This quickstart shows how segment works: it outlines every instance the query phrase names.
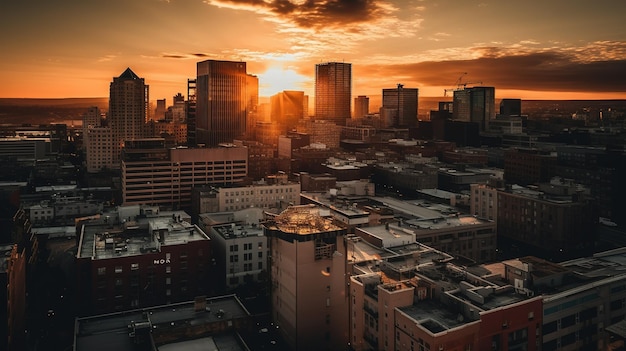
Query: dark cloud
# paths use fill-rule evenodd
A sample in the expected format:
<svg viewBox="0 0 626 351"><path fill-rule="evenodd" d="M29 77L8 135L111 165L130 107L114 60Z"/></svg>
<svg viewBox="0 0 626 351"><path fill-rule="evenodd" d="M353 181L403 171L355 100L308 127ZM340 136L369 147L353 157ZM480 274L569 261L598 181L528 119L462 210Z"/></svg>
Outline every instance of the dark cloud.
<svg viewBox="0 0 626 351"><path fill-rule="evenodd" d="M379 18L385 11L376 0L308 0L301 4L294 3L289 0L275 0L270 2L266 2L261 0L214 0L212 4L231 6L235 7L240 6L248 6L260 10L269 12L282 20L293 23L301 27L317 29L327 27L339 27L343 25L361 23L370 21Z"/></svg>
<svg viewBox="0 0 626 351"><path fill-rule="evenodd" d="M182 55L165 54L162 55L163 58L167 58L182 59L187 58L186 56Z"/></svg>
<svg viewBox="0 0 626 351"><path fill-rule="evenodd" d="M202 58L209 57L209 55L204 53L192 53L188 54L163 54L160 56L164 58L183 59L198 58Z"/></svg>
<svg viewBox="0 0 626 351"><path fill-rule="evenodd" d="M412 83L422 86L447 86L453 89L458 78L466 72L462 82L481 82L485 85L503 89L536 90L541 91L602 92L626 91L626 59L622 59L586 62L581 62L566 54L555 52L546 52L515 55L504 55L496 50L488 50L487 56L472 60L436 61L391 65L379 67L376 73L388 76L409 76Z"/></svg>

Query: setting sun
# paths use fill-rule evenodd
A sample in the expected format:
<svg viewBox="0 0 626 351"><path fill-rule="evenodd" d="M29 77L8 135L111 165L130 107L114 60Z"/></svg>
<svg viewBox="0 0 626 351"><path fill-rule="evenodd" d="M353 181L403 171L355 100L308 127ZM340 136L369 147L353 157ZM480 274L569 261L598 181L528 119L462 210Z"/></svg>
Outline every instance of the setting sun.
<svg viewBox="0 0 626 351"><path fill-rule="evenodd" d="M300 90L298 91L306 90L306 85L310 82L310 78L300 75L291 69L285 69L279 66L270 66L264 73L258 74L259 80L259 95L264 96L271 96L279 92L286 90Z"/></svg>

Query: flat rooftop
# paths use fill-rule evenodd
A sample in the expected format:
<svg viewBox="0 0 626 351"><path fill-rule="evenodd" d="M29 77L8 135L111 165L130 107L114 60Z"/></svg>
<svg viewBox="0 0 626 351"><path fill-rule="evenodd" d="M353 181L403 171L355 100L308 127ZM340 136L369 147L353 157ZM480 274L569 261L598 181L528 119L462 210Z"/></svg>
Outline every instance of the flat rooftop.
<svg viewBox="0 0 626 351"><path fill-rule="evenodd" d="M132 351L137 349L133 339L130 335L132 323L141 323L150 327L152 331L150 338L157 334L166 335L171 332L172 336L180 335L180 328L186 325L191 326L250 317L249 313L234 295L206 299L206 309L199 311L195 311L194 302L188 302L129 311L111 314L87 317L77 319L75 325L75 351L99 350ZM208 348L212 350L240 350L233 347L234 332L202 338L197 342L185 343L191 340L182 340L165 344L165 349L159 346L159 350L206 350L206 348L196 348L200 346L214 345L219 348Z"/></svg>
<svg viewBox="0 0 626 351"><path fill-rule="evenodd" d="M229 223L225 224L212 226L212 229L216 231L219 235L225 239L232 239L248 237L255 237L264 236L263 230L262 226L257 226L245 225L233 223Z"/></svg>
<svg viewBox="0 0 626 351"><path fill-rule="evenodd" d="M171 217L151 217L112 225L104 222L105 218L91 221L84 224L77 257L90 257L94 259L103 259L115 257L141 255L151 251L158 250L161 246L176 245L195 241L210 240L200 228L183 220L179 220Z"/></svg>
<svg viewBox="0 0 626 351"><path fill-rule="evenodd" d="M417 322L417 324L434 334L439 333L475 321L467 320L460 314L455 312L449 307L435 300L429 299L419 301L410 306L397 308L402 312L406 314Z"/></svg>

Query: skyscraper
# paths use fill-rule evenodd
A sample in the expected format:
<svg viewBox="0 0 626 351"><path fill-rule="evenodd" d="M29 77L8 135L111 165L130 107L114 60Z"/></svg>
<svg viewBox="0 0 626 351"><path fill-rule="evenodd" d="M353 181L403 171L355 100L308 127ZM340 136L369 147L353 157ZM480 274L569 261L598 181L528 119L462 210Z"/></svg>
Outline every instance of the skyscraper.
<svg viewBox="0 0 626 351"><path fill-rule="evenodd" d="M488 87L478 86L455 91L453 101L453 118L459 120L477 123L480 131L484 131L488 129L489 121L495 119L496 114L495 105L495 87Z"/></svg>
<svg viewBox="0 0 626 351"><path fill-rule="evenodd" d="M359 96L354 99L355 103L354 110L354 118L361 118L368 114L369 112L369 97L361 95L362 96Z"/></svg>
<svg viewBox="0 0 626 351"><path fill-rule="evenodd" d="M149 86L145 84L144 79L139 77L128 67L119 77L115 77L110 84L109 112L108 119L113 132L113 136L121 146L125 140L132 140L144 137L144 132L147 115L149 98Z"/></svg>
<svg viewBox="0 0 626 351"><path fill-rule="evenodd" d="M351 114L351 63L329 62L316 65L315 92L315 115L317 119L330 120L341 126L345 125L346 120L350 118Z"/></svg>
<svg viewBox="0 0 626 351"><path fill-rule="evenodd" d="M246 88L248 76L246 72L246 63L242 62L208 60L197 63L196 96L195 136L197 144L204 144L208 146L215 146L220 143L231 142L236 138L244 135L246 128L246 124L248 104L248 96Z"/></svg>
<svg viewBox="0 0 626 351"><path fill-rule="evenodd" d="M108 126L102 128L96 116L89 117L90 122L86 127L85 147L87 151L87 167L89 172L97 172L104 168L120 168L120 154L125 141L144 137L148 109L149 93L149 87L145 84L144 79L138 76L128 67L119 77L114 77L110 85L109 109L107 118ZM90 111L90 113L97 113L97 111Z"/></svg>
<svg viewBox="0 0 626 351"><path fill-rule="evenodd" d="M392 114L391 119L393 121L392 126L397 127L413 127L417 126L418 94L418 88L404 88L403 84L398 84L397 88L383 89L382 106L381 110Z"/></svg>

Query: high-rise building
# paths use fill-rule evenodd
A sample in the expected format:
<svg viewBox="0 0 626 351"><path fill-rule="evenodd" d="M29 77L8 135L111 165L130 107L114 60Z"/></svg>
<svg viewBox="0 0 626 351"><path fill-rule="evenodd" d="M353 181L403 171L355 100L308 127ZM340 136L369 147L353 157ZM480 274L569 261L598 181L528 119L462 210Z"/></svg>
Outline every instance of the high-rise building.
<svg viewBox="0 0 626 351"><path fill-rule="evenodd" d="M280 124L280 129L283 134L296 128L298 121L305 117L304 110L304 92L300 91L284 91L276 94L270 98L271 110L271 118L272 122Z"/></svg>
<svg viewBox="0 0 626 351"><path fill-rule="evenodd" d="M476 87L466 88L454 91L453 102L453 119L477 123L479 126L480 131L488 130L489 121L495 119L496 114L495 103L495 87L488 87L478 86Z"/></svg>
<svg viewBox="0 0 626 351"><path fill-rule="evenodd" d="M345 125L347 119L350 119L351 113L351 64L340 62L329 62L316 65L315 88L315 115L317 119L330 120L341 126Z"/></svg>
<svg viewBox="0 0 626 351"><path fill-rule="evenodd" d="M129 140L139 139L144 137L144 130L147 116L149 96L149 86L145 84L144 79L139 77L128 67L119 77L115 77L110 85L109 111L108 120L113 132L113 136L118 143L119 147L114 158L119 160L119 154L123 145L124 141Z"/></svg>
<svg viewBox="0 0 626 351"><path fill-rule="evenodd" d="M392 114L392 116L388 116L392 122L391 126L396 127L413 127L417 126L418 94L418 88L404 88L403 84L398 84L397 88L383 89L382 106L381 111Z"/></svg>
<svg viewBox="0 0 626 351"><path fill-rule="evenodd" d="M204 144L208 146L216 146L221 143L232 142L235 138L243 136L246 130L247 111L249 106L248 96L246 87L248 79L245 62L207 60L197 63L196 96L196 111L195 136L197 144Z"/></svg>
<svg viewBox="0 0 626 351"><path fill-rule="evenodd" d="M270 265L270 277L272 288L272 318L290 347L295 350L343 350L347 344L348 310L349 301L346 292L346 251L345 240L346 230L320 215L320 209L312 204L302 206L291 206L273 219L265 222L264 233L268 237L271 258Z"/></svg>
<svg viewBox="0 0 626 351"><path fill-rule="evenodd" d="M366 115L369 114L369 97L362 95L360 95L354 99L354 113L353 117L356 119L357 118L362 118Z"/></svg>

